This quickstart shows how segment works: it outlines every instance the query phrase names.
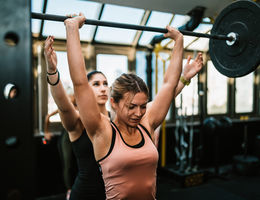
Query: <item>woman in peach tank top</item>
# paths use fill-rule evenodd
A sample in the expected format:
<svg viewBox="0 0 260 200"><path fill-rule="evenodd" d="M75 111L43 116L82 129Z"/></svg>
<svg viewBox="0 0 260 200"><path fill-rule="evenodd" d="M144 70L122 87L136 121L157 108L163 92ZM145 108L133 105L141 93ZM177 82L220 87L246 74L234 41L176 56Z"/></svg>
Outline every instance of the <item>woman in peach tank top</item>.
<svg viewBox="0 0 260 200"><path fill-rule="evenodd" d="M190 79L201 69L202 63L202 55L199 55L196 61L197 65L192 65L184 71L181 79L183 55L183 36L179 31L172 27L166 26L168 32L163 36L173 39L175 42L172 52L170 62L164 77L163 83L158 93L153 101L148 103L149 95L148 88L141 78L133 74L123 74L115 80L112 86L110 103L115 113L114 119L112 125L108 118L99 112L95 97L86 77L86 70L81 48L79 29L84 24L85 18L81 12L78 16L74 16L65 20L67 39L67 50L70 73L74 88L74 91L80 114L81 120L93 145L95 158L100 164L104 179L107 199L130 199L137 200L156 199L156 171L158 159L158 155L157 150L154 144L155 138L154 131L162 122L166 116L172 101Z"/></svg>
<svg viewBox="0 0 260 200"><path fill-rule="evenodd" d="M155 199L155 195L156 171L158 159L158 153L156 148L151 138L150 139L150 134L145 128L140 125L137 126L137 128L141 137L141 141L135 145L129 145L123 138L121 133L115 124L112 125L114 132L113 132L115 139L111 146L111 151L102 159L98 161L102 169L102 174L105 184L106 191L106 195L107 199L124 199L128 198L133 199ZM121 166L120 168L117 166Z"/></svg>

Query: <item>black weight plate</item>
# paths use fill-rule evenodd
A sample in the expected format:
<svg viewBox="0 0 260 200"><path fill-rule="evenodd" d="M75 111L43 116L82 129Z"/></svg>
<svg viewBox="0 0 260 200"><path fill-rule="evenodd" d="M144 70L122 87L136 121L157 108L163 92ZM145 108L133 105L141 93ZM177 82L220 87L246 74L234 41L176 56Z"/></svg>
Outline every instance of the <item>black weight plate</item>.
<svg viewBox="0 0 260 200"><path fill-rule="evenodd" d="M214 65L219 72L224 75L230 77L240 77L248 74L255 70L259 66L260 62L260 5L252 1L247 1L243 0L232 3L223 10L220 13L216 19L210 34L223 35L227 35L232 32L236 33L238 36L238 40L232 45L227 44L226 40L210 39L209 46L209 51L211 59Z"/></svg>

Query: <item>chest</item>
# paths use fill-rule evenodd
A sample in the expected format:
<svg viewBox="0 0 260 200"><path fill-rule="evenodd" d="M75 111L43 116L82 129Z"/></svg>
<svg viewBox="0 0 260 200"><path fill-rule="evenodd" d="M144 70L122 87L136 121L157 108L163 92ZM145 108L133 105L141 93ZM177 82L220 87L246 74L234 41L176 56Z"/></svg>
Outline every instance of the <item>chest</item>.
<svg viewBox="0 0 260 200"><path fill-rule="evenodd" d="M135 170L143 168L144 169L157 167L158 157L158 152L156 148L150 138L148 136L141 139L139 140L143 142L141 142L134 146L129 145L129 143L128 143L120 137L116 137L115 145L113 150L111 153L110 157L113 161L112 163L113 167L120 166L121 170L126 170L129 172L135 169Z"/></svg>

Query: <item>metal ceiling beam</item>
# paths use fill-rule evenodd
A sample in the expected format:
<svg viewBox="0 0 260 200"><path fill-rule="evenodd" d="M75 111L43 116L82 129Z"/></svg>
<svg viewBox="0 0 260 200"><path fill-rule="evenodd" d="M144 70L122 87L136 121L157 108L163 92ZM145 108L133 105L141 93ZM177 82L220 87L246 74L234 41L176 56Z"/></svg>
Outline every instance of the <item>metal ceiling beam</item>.
<svg viewBox="0 0 260 200"><path fill-rule="evenodd" d="M42 35L44 23L44 20L41 20L40 32L39 33L39 38L42 38L43 35ZM44 0L43 4L43 8L42 13L46 13L47 6L48 0Z"/></svg>
<svg viewBox="0 0 260 200"><path fill-rule="evenodd" d="M101 19L105 5L106 4L102 4L99 14L98 19L99 21ZM94 32L93 36L90 42L90 43L94 43L95 41L96 34L97 32L98 26L96 26Z"/></svg>
<svg viewBox="0 0 260 200"><path fill-rule="evenodd" d="M147 25L146 24L151 14L151 11L147 10L146 10L140 23L141 26ZM143 32L144 31L137 31L133 41L132 44L133 47L136 47L138 43Z"/></svg>

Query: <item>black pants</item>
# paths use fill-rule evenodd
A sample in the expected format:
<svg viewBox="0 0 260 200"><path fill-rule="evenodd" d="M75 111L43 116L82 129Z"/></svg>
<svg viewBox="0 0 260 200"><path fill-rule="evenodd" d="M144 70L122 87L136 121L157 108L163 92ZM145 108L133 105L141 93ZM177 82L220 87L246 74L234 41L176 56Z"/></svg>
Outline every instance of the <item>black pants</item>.
<svg viewBox="0 0 260 200"><path fill-rule="evenodd" d="M64 183L67 190L72 188L75 178L77 174L77 164L75 156L73 152L71 142L70 142L68 133L64 130L63 130L58 142L58 147L61 160L62 164L63 172Z"/></svg>

